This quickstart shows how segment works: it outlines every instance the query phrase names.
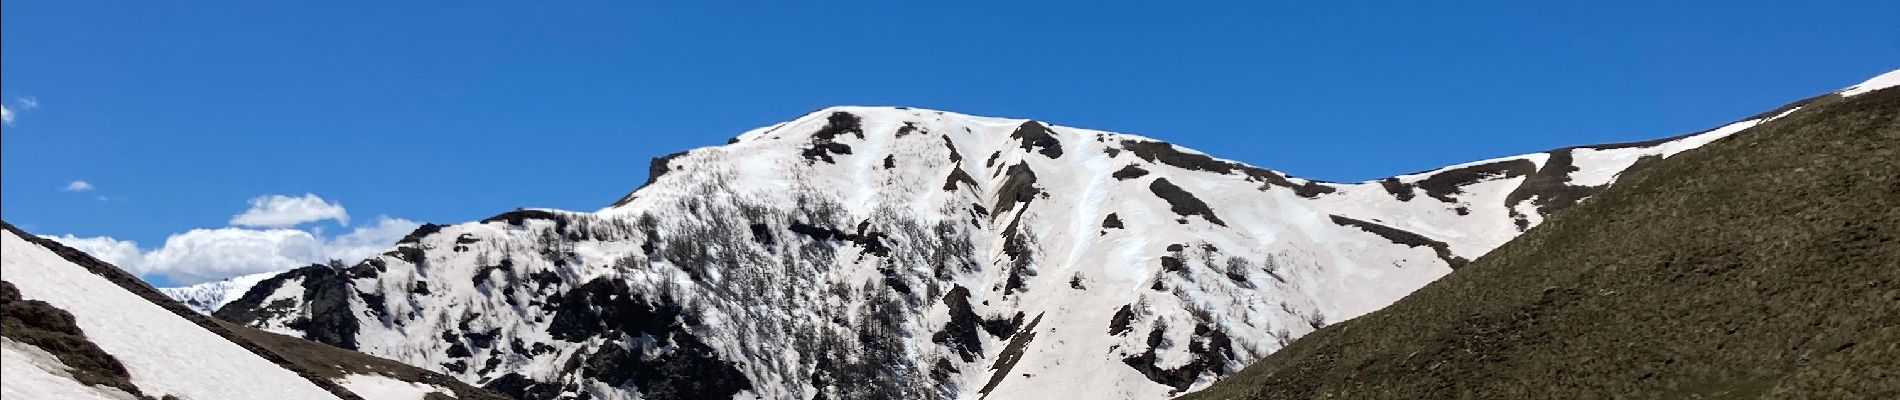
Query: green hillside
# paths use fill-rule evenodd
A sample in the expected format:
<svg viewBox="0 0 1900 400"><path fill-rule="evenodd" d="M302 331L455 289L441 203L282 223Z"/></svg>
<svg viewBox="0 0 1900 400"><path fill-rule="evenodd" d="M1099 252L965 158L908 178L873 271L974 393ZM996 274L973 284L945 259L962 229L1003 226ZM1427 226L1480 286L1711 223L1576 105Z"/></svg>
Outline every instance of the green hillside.
<svg viewBox="0 0 1900 400"><path fill-rule="evenodd" d="M1823 96L1798 112L1696 150L1658 162L1452 274L1381 311L1322 329L1188 399L1417 399L1624 398L1715 399L1900 398L1900 114L1900 88L1848 97Z"/></svg>

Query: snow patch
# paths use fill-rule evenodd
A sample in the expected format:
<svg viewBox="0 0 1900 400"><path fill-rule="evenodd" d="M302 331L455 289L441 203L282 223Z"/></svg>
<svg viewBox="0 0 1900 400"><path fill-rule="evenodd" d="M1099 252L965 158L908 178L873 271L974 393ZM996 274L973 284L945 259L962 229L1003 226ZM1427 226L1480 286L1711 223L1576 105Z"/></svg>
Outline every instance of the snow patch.
<svg viewBox="0 0 1900 400"><path fill-rule="evenodd" d="M1849 97L1895 86L1900 84L1900 68L1880 75L1858 84L1842 90L1838 93L1843 96Z"/></svg>
<svg viewBox="0 0 1900 400"><path fill-rule="evenodd" d="M408 382L384 376L371 374L352 374L335 382L366 400L421 400L430 393L438 393L452 397L454 393L449 389L438 386L412 382Z"/></svg>

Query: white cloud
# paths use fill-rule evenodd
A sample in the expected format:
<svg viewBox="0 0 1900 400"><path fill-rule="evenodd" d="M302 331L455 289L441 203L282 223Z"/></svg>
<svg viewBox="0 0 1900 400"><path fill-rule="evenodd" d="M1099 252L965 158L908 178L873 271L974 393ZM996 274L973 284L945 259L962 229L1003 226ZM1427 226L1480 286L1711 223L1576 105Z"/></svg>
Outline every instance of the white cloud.
<svg viewBox="0 0 1900 400"><path fill-rule="evenodd" d="M327 201L313 194L300 196L266 195L249 200L252 207L230 219L231 227L196 229L171 235L158 248L142 248L135 242L106 237L47 236L52 239L90 254L140 276L163 276L181 285L186 285L244 275L281 271L335 259L352 264L385 251L397 240L421 225L411 220L379 216L373 224L358 227L340 235L327 235L321 227L295 228L298 224L329 219L347 225L349 216L341 204ZM93 186L84 181L74 181L65 188L70 191L92 190Z"/></svg>
<svg viewBox="0 0 1900 400"><path fill-rule="evenodd" d="M398 240L414 231L421 225L417 222L399 218L379 217L375 225L360 226L348 233L331 238L326 245L326 259L337 259L352 263L374 256L388 250Z"/></svg>
<svg viewBox="0 0 1900 400"><path fill-rule="evenodd" d="M143 275L144 271L139 269L143 264L143 254L134 241L123 241L107 237L98 237L82 238L68 234L57 236L43 236L86 253L105 262L118 266L136 275Z"/></svg>
<svg viewBox="0 0 1900 400"><path fill-rule="evenodd" d="M272 195L260 196L251 200L251 208L231 219L229 223L236 226L282 228L291 227L299 224L329 219L337 221L341 225L347 226L349 221L348 214L340 203L326 201L316 195L308 193L301 197L294 197L282 195Z"/></svg>
<svg viewBox="0 0 1900 400"><path fill-rule="evenodd" d="M12 108L0 103L0 125L12 126L16 119L18 111L32 110L40 107L37 98L30 96L15 97L15 102L19 104L20 108Z"/></svg>
<svg viewBox="0 0 1900 400"><path fill-rule="evenodd" d="M208 281L226 277L293 268L297 266L322 260L323 241L308 232L292 229L276 229L258 230L239 228L221 228L217 229L197 229L170 236L162 247L145 253L140 268L146 272L163 274L181 283Z"/></svg>
<svg viewBox="0 0 1900 400"><path fill-rule="evenodd" d="M334 259L352 264L385 250L396 241L420 225L416 222L398 218L379 217L375 224L357 227L348 233L328 238L321 236L321 231L293 229L255 229L235 227L208 229L195 229L168 237L162 247L142 251L135 242L103 237L80 238L69 235L48 237L139 275L160 274L183 286L248 274L281 271Z"/></svg>

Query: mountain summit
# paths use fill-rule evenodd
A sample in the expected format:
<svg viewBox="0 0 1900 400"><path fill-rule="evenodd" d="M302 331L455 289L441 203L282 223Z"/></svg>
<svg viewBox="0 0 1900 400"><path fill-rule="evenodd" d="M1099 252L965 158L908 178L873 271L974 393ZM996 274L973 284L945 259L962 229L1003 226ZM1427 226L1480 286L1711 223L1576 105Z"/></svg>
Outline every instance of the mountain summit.
<svg viewBox="0 0 1900 400"><path fill-rule="evenodd" d="M222 319L405 362L517 397L533 399L726 398L1163 398L1205 386L1315 330L1380 309L1481 256L1640 168L1802 109L1804 102L1698 133L1647 142L1584 146L1485 160L1365 182L1325 183L1223 159L1146 137L1011 119L898 107L833 107L741 134L726 144L654 159L648 183L603 209L591 212L523 208L472 223L424 226L383 254L347 268L311 266L264 279L214 313Z"/></svg>

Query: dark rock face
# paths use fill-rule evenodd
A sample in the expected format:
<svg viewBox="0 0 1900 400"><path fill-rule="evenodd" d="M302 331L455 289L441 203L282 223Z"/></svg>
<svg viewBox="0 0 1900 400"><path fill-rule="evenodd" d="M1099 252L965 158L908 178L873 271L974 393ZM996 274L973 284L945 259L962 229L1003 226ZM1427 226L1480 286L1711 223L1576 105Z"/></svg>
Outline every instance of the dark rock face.
<svg viewBox="0 0 1900 400"><path fill-rule="evenodd" d="M1158 178L1149 185L1152 192L1169 203L1172 211L1178 215L1185 217L1193 215L1197 215L1216 225L1227 226L1224 222L1219 219L1206 203L1198 199L1192 194L1168 181L1164 178Z"/></svg>
<svg viewBox="0 0 1900 400"><path fill-rule="evenodd" d="M953 166L951 172L947 178L943 187L943 191L955 191L958 187L957 183L962 183L967 186L973 188L977 187L977 184L972 176L968 174L959 166Z"/></svg>
<svg viewBox="0 0 1900 400"><path fill-rule="evenodd" d="M1165 326L1157 325L1148 338L1149 349L1143 353L1125 358L1124 363L1135 369L1151 380L1175 388L1174 394L1184 391L1204 374L1224 375L1230 371L1228 365L1234 361L1231 339L1222 331L1206 324L1197 324L1189 343L1189 353L1192 359L1188 363L1174 368L1161 368L1156 365L1157 360L1156 349L1169 344L1164 336Z"/></svg>
<svg viewBox="0 0 1900 400"><path fill-rule="evenodd" d="M1020 140L1022 149L1029 150L1033 148L1040 149L1039 153L1051 159L1059 158L1063 152L1061 144L1049 127L1036 121L1026 121L1017 128L1009 137Z"/></svg>
<svg viewBox="0 0 1900 400"><path fill-rule="evenodd" d="M984 331L994 336L1001 338L1010 338L1023 323L1024 314L1019 312L1010 318L986 318L982 323Z"/></svg>
<svg viewBox="0 0 1900 400"><path fill-rule="evenodd" d="M290 326L304 332L307 339L346 349L357 349L356 335L360 329L356 314L351 311L349 304L354 291L349 283L349 279L338 271L325 266L320 267L315 266L303 268L306 272L303 284L310 314L305 326Z"/></svg>
<svg viewBox="0 0 1900 400"><path fill-rule="evenodd" d="M1536 172L1538 166L1529 160L1513 159L1469 166L1440 172L1417 182L1412 185L1424 190L1427 195L1447 203L1457 203L1456 195L1463 193L1462 187L1487 180L1500 179L1529 175Z"/></svg>
<svg viewBox="0 0 1900 400"><path fill-rule="evenodd" d="M1315 198L1325 194L1334 193L1337 189L1317 181L1309 181L1303 184L1294 184L1286 176L1276 172L1263 169L1249 167L1246 170L1250 178L1267 183L1267 187L1276 186L1292 189L1296 195L1306 198Z"/></svg>
<svg viewBox="0 0 1900 400"><path fill-rule="evenodd" d="M651 159L647 179L638 187L633 191L623 196L611 206L619 206L624 205L635 199L634 195L639 189L644 188L656 182L663 175L671 171L670 162L675 159L687 155L691 151L683 151L669 154ZM739 138L735 137L728 141L728 144L737 143Z"/></svg>
<svg viewBox="0 0 1900 400"><path fill-rule="evenodd" d="M929 133L925 130L918 126L913 122L907 121L895 131L895 137L900 138L917 133Z"/></svg>
<svg viewBox="0 0 1900 400"><path fill-rule="evenodd" d="M1470 262L1466 259L1455 255L1450 251L1448 244L1410 232L1371 222L1331 214L1331 220L1337 225L1354 227L1380 236L1394 243L1415 247L1425 246L1433 249L1439 258L1445 261L1453 269L1459 268Z"/></svg>
<svg viewBox="0 0 1900 400"><path fill-rule="evenodd" d="M43 301L22 299L16 287L10 282L0 281L0 336L50 353L68 368L73 379L84 385L113 387L142 398L146 398L138 388L130 382L129 372L117 359L94 344L76 324L75 318L68 312Z"/></svg>
<svg viewBox="0 0 1900 400"><path fill-rule="evenodd" d="M1579 170L1574 164L1572 147L1549 152L1549 159L1542 168L1531 174L1515 189L1506 196L1505 204L1510 213L1518 222L1521 229L1528 225L1527 216L1522 215L1512 206L1524 201L1532 201L1541 215L1549 215L1567 208L1603 190L1607 186L1588 186L1572 185L1568 183L1570 174ZM1625 169L1624 173L1631 173L1642 169L1658 157L1650 156L1642 159Z"/></svg>
<svg viewBox="0 0 1900 400"><path fill-rule="evenodd" d="M426 254L423 250L415 246L400 246L396 248L384 253L384 255L391 256L404 261L416 264L421 264L425 259Z"/></svg>
<svg viewBox="0 0 1900 400"><path fill-rule="evenodd" d="M765 246L770 247L774 245L776 241L769 225L756 223L750 225L749 228L755 241Z"/></svg>
<svg viewBox="0 0 1900 400"><path fill-rule="evenodd" d="M1207 155L1183 152L1171 144L1163 142L1124 140L1122 146L1144 160L1155 162L1193 171L1203 171L1224 174L1239 172L1245 175L1252 181L1265 183L1262 189L1278 186L1294 190L1297 195L1310 198L1333 192L1337 190L1318 182L1308 182L1304 184L1295 184L1284 175L1277 172L1233 162L1219 160Z"/></svg>
<svg viewBox="0 0 1900 400"><path fill-rule="evenodd" d="M650 162L648 175L646 181L641 184L639 188L643 188L656 182L662 176L667 173L671 172L670 161L686 155L691 151L681 151L653 158Z"/></svg>
<svg viewBox="0 0 1900 400"><path fill-rule="evenodd" d="M690 334L677 334L661 338L661 343L671 345L670 349L650 358L642 354L642 349L622 347L624 343L608 343L582 361L581 376L616 386L633 384L646 399L678 399L709 400L728 399L738 392L752 387L750 382L731 363L720 360L712 349Z"/></svg>
<svg viewBox="0 0 1900 400"><path fill-rule="evenodd" d="M1180 258L1172 256L1163 256L1158 259L1161 262L1162 270L1166 272L1180 272L1185 269L1185 265Z"/></svg>
<svg viewBox="0 0 1900 400"><path fill-rule="evenodd" d="M471 283L479 288L486 287L493 287L490 285L492 274L498 271L510 276L514 275L514 263L512 258L503 258L499 263L487 265L478 265L471 278Z"/></svg>
<svg viewBox="0 0 1900 400"><path fill-rule="evenodd" d="M308 317L295 319L285 325L290 328L305 332L304 338L344 349L357 349L356 333L360 330L356 314L350 310L349 304L354 291L345 272L325 265L311 265L286 272L261 281L242 296L213 313L214 317L246 325L255 325L282 317L297 305L298 299L282 299L266 305L263 301L294 278L302 283L303 301L310 312Z"/></svg>
<svg viewBox="0 0 1900 400"><path fill-rule="evenodd" d="M397 241L398 244L406 244L417 243L423 237L437 233L443 228L443 226L430 223L425 223L418 227L417 229L406 235Z"/></svg>
<svg viewBox="0 0 1900 400"><path fill-rule="evenodd" d="M1415 197L1414 188L1410 185L1405 184L1396 178L1386 178L1378 181L1382 187L1400 201L1409 201Z"/></svg>
<svg viewBox="0 0 1900 400"><path fill-rule="evenodd" d="M1305 182L1305 184L1295 184L1283 174L1250 167L1250 169L1246 169L1246 177L1263 182L1267 182L1267 186L1278 186L1294 191L1294 195L1299 195L1308 199L1336 191L1340 191L1319 182Z"/></svg>
<svg viewBox="0 0 1900 400"><path fill-rule="evenodd" d="M1238 164L1219 160L1207 155L1183 152L1170 143L1161 142L1125 140L1121 143L1123 148L1131 152L1141 159L1151 162L1155 162L1193 171L1203 171L1224 174L1229 174L1240 168Z"/></svg>
<svg viewBox="0 0 1900 400"><path fill-rule="evenodd" d="M1150 172L1135 165L1128 165L1123 168L1111 174L1111 177L1120 180L1124 180L1136 178L1147 175Z"/></svg>
<svg viewBox="0 0 1900 400"><path fill-rule="evenodd" d="M564 392L560 384L538 382L516 373L508 373L483 385L483 388L517 399L556 399Z"/></svg>
<svg viewBox="0 0 1900 400"><path fill-rule="evenodd" d="M670 332L674 325L679 322L681 309L670 301L650 302L640 295L629 293L624 284L602 278L590 281L564 294L556 294L547 303L552 309L553 317L547 331L553 339L571 342L579 342L611 332L623 332L657 334Z"/></svg>
<svg viewBox="0 0 1900 400"><path fill-rule="evenodd" d="M625 342L612 339L584 357L580 367L582 376L616 386L632 384L647 398L707 399L727 398L740 391L751 388L751 382L730 362L720 359L714 351L685 329L693 322L684 317L680 306L665 298L650 302L644 295L631 292L624 283L604 278L598 278L548 300L553 316L547 331L554 339L577 343L600 337L648 337L654 340ZM507 392L532 391L536 385L517 378L507 383L508 387L498 389L492 381L491 389Z"/></svg>
<svg viewBox="0 0 1900 400"><path fill-rule="evenodd" d="M851 146L833 141L837 136L849 133L860 139L865 136L860 125L861 119L853 114L841 111L830 114L827 119L827 125L813 134L811 147L802 151L801 155L811 161L821 160L827 163L836 163L832 155L847 155L852 154Z"/></svg>
<svg viewBox="0 0 1900 400"><path fill-rule="evenodd" d="M981 330L981 321L974 311L968 300L970 293L967 288L957 285L945 294L943 301L949 311L950 321L932 337L933 342L945 345L956 351L964 362L970 362L982 354L981 340L978 334Z"/></svg>
<svg viewBox="0 0 1900 400"><path fill-rule="evenodd" d="M560 213L545 210L527 209L518 209L493 216L482 220L483 223L502 222L514 226L522 226L527 220L534 219L555 221L557 231L565 231L570 222L566 216Z"/></svg>
<svg viewBox="0 0 1900 400"><path fill-rule="evenodd" d="M1101 226L1105 229L1119 229L1124 228L1124 225L1116 213L1111 213L1106 216Z"/></svg>
<svg viewBox="0 0 1900 400"><path fill-rule="evenodd" d="M995 371L985 385L979 392L986 395L1005 379L1009 376L1010 372L1021 359L1029 344L1036 336L1035 329L1043 315L1039 314L1018 332L1016 332L992 365L991 370Z"/></svg>
<svg viewBox="0 0 1900 400"><path fill-rule="evenodd" d="M445 354L452 358L467 358L473 356L473 353L462 343L458 342L451 345Z"/></svg>
<svg viewBox="0 0 1900 400"><path fill-rule="evenodd" d="M1108 334L1116 336L1120 336L1125 334L1130 331L1134 315L1130 305L1124 305L1114 314L1110 322L1108 330Z"/></svg>
<svg viewBox="0 0 1900 400"><path fill-rule="evenodd" d="M259 326L268 321L277 320L289 314L298 303L295 299L277 301L272 304L263 304L267 297L278 290L291 279L301 277L297 269L289 272L268 278L253 286L237 299L232 301L213 313L213 317L249 326Z"/></svg>
<svg viewBox="0 0 1900 400"><path fill-rule="evenodd" d="M1019 163L1009 167L1005 175L1005 179L1002 185L996 190L997 198L993 207L995 215L1004 215L1014 208L1017 203L1026 203L1035 199L1036 195L1041 193L1041 189L1035 186L1037 179L1035 174L1026 163Z"/></svg>
<svg viewBox="0 0 1900 400"><path fill-rule="evenodd" d="M948 135L944 136L941 136L948 151L948 156L951 163L956 165L960 165L960 163L963 159L954 142Z"/></svg>
<svg viewBox="0 0 1900 400"><path fill-rule="evenodd" d="M849 233L833 228L806 224L801 222L793 221L787 228L793 232L821 241L842 241L851 243L863 249L866 253L881 256L888 256L891 250L884 242L888 239L884 234L877 232L865 232L862 224L859 232Z"/></svg>

